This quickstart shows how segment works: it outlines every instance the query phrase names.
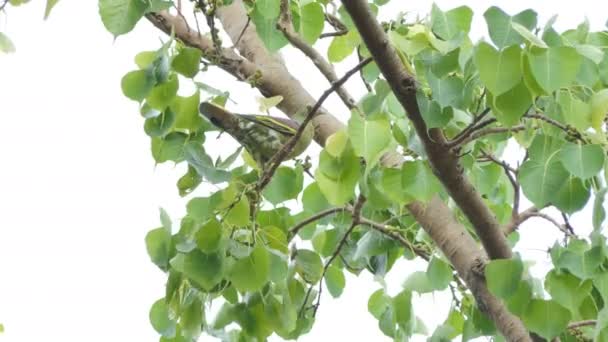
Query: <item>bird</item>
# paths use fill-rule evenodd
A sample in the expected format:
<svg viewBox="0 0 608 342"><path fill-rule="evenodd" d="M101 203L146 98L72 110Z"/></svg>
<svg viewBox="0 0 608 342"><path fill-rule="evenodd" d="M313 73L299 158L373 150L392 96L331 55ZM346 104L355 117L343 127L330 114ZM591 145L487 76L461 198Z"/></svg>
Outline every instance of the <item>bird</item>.
<svg viewBox="0 0 608 342"><path fill-rule="evenodd" d="M256 162L261 169L263 170L272 157L281 149L286 142L295 135L300 125L298 121L290 119L266 115L246 114L239 114L233 113L223 107L211 102L202 102L199 106L199 112L210 121L213 125L229 134L243 146ZM292 151L288 154L284 160L292 159L303 153L310 144L314 134L314 130L312 125L307 125Z"/></svg>

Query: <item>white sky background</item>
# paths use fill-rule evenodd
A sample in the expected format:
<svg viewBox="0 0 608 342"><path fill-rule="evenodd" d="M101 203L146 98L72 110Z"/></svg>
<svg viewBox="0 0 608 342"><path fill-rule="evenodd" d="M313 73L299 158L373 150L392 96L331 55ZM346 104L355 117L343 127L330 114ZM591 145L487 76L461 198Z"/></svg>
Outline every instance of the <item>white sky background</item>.
<svg viewBox="0 0 608 342"><path fill-rule="evenodd" d="M17 54L0 55L0 213L0 321L7 331L0 335L0 341L153 341L159 338L148 322L149 306L164 294L165 276L149 260L145 250L144 237L147 231L159 226L158 207L165 207L176 222L184 213L187 200L179 197L175 183L184 170L168 165L155 166L149 150L149 139L143 131L143 119L139 116L136 104L122 96L119 79L128 71L135 69L133 58L140 51L157 49L163 35L143 19L133 32L114 41L99 20L96 1L75 1L61 0L46 23L42 19L45 1L37 1L19 8L8 8L8 18L0 14L0 31L7 33L17 46ZM355 341L378 341L386 339L377 328L377 321L366 311L367 298L380 286L364 272L359 278L349 277L344 295L334 301L325 290L315 327L301 341L324 341L336 338ZM602 27L608 18L608 6L592 0L564 1L511 1L493 2L512 14L531 7L539 12L541 26L553 14L559 14L557 28L573 27L588 17L594 30ZM531 221L524 228L519 248L526 258L545 258L544 249L561 235L541 221ZM317 96L329 85L299 53L288 48L283 54L295 75ZM256 108L252 97L258 94L219 71L198 77L207 83L232 88L240 111ZM447 294L436 294L415 305L415 312L424 318L430 329L445 319ZM436 1L443 10L467 3L475 12L473 37L486 34L482 13L489 4L472 1ZM413 263L400 263L389 275L390 290L395 290L411 271L425 268ZM391 7L423 14L430 10L431 1L394 1ZM582 231L588 230L589 222L579 219L590 216L590 209L574 217L573 224ZM331 112L347 114L335 95L326 103ZM359 79L353 78L354 94L362 94ZM350 60L337 68L342 72L354 65Z"/></svg>

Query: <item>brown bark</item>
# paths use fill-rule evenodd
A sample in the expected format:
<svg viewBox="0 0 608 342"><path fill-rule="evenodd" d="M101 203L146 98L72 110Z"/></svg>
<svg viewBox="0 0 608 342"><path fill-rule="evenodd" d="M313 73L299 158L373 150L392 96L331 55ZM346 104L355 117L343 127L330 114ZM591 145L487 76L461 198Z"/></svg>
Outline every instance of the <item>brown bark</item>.
<svg viewBox="0 0 608 342"><path fill-rule="evenodd" d="M406 111L417 132L424 146L434 172L457 204L472 224L490 258L510 258L512 253L505 237L502 233L499 223L480 195L464 174L457 154L446 146L447 142L441 130L434 128L428 129L421 115L416 98L416 80L406 70L379 23L376 20L367 2L362 0L341 1L356 25L362 38L397 98Z"/></svg>

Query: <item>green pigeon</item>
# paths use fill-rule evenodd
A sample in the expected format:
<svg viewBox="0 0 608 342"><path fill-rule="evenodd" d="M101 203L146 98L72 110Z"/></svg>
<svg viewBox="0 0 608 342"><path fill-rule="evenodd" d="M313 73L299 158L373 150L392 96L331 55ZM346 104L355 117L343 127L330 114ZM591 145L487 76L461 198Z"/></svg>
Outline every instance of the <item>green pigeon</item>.
<svg viewBox="0 0 608 342"><path fill-rule="evenodd" d="M199 107L200 113L208 119L211 123L229 134L241 144L258 164L263 169L266 164L297 131L300 123L295 120L265 115L253 115L232 113L224 108L211 102L202 102ZM296 157L306 150L312 140L314 133L313 127L309 124L302 133L303 133L292 151L285 159L291 159Z"/></svg>

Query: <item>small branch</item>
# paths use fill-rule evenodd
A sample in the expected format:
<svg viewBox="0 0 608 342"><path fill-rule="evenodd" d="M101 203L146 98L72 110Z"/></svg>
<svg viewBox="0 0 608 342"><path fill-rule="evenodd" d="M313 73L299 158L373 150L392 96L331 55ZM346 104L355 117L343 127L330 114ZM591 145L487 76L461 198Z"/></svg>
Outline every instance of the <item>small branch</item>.
<svg viewBox="0 0 608 342"><path fill-rule="evenodd" d="M251 17L249 16L247 16L247 20L244 26L237 39L233 45L233 48L237 46L240 42L244 34L249 26L251 22Z"/></svg>
<svg viewBox="0 0 608 342"><path fill-rule="evenodd" d="M575 234L569 230L566 226L559 223L559 222L549 215L541 212L537 207L531 207L520 214L502 229L506 236L507 235L514 231L523 223L532 217L536 217L541 218L546 220L552 224L556 227L568 237L576 236Z"/></svg>
<svg viewBox="0 0 608 342"><path fill-rule="evenodd" d="M281 9L280 16L277 27L291 44L307 56L331 84L337 81L337 76L331 64L312 46L307 43L293 28L289 5L289 0L281 0ZM352 109L356 107L355 101L349 93L341 86L335 89L336 92L348 109Z"/></svg>
<svg viewBox="0 0 608 342"><path fill-rule="evenodd" d="M360 224L368 226L372 228L400 243L404 247L410 250L422 258L427 261L430 260L429 252L421 248L414 245L406 239L400 234L388 226L368 219L364 217L360 217Z"/></svg>
<svg viewBox="0 0 608 342"><path fill-rule="evenodd" d="M515 220L519 214L520 192L520 186L518 182L515 178L519 170L512 168L507 162L499 160L492 156L491 154L487 153L482 149L481 151L484 158L501 166L504 170L514 190L514 198L512 212L512 219Z"/></svg>
<svg viewBox="0 0 608 342"><path fill-rule="evenodd" d="M489 107L485 109L484 110L484 111L478 115L474 117L472 122L459 133L452 139L452 142L456 141L460 139L464 136L468 134L469 134L470 131L474 129L479 122L490 112L490 108Z"/></svg>
<svg viewBox="0 0 608 342"><path fill-rule="evenodd" d="M564 221L564 228L574 236L575 234L574 229L570 223L568 216L563 212L561 212L562 217Z"/></svg>
<svg viewBox="0 0 608 342"><path fill-rule="evenodd" d="M583 327L590 326L594 326L598 323L597 322L596 320L583 320L585 321L574 322L569 324L567 328L570 329L577 329Z"/></svg>
<svg viewBox="0 0 608 342"><path fill-rule="evenodd" d="M542 114L538 113L534 113L532 114L528 114L524 115L524 118L538 119L546 122L564 131L568 135L582 142L586 142L580 133L573 128L567 125L565 125L557 121Z"/></svg>
<svg viewBox="0 0 608 342"><path fill-rule="evenodd" d="M447 147L454 148L459 146L464 145L478 138L482 137L486 135L503 133L508 132L515 132L520 131L526 128L522 125L511 127L497 127L489 128L482 130L473 130L469 132L469 134L464 135L457 140L452 141L447 143Z"/></svg>
<svg viewBox="0 0 608 342"><path fill-rule="evenodd" d="M288 140L282 148L271 158L267 164L269 166L264 172L257 185L258 191L261 191L269 182L274 173L280 164L293 149L303 133L306 127L320 108L325 100L337 89L345 83L351 76L359 71L359 70L372 61L372 58L368 58L358 64L352 69L345 73L345 75L331 84L333 85L325 91L319 98L315 104L310 110L293 137Z"/></svg>
<svg viewBox="0 0 608 342"><path fill-rule="evenodd" d="M369 83L365 78L363 74L363 69L361 69L360 73L360 77L365 87L368 92L372 92L373 89ZM363 56L362 55L360 52L360 47L361 46L357 47L357 54L359 61L361 61L363 60Z"/></svg>
<svg viewBox="0 0 608 342"><path fill-rule="evenodd" d="M343 30L339 31L323 33L318 37L321 39L331 37L341 36L345 35L350 31L346 30Z"/></svg>
<svg viewBox="0 0 608 342"><path fill-rule="evenodd" d="M325 276L327 271L331 264L337 257L339 255L349 236L356 226L360 224L361 214L362 207L366 200L364 196L360 195L358 198L352 211L352 223L339 242L336 248L330 257L325 264L323 270L321 277L319 281L319 288L317 296L317 300L315 305L313 305L313 317L315 316L317 311L320 304L320 300L322 291L322 282ZM306 302L307 302L313 287L311 285L308 290L301 308L298 317L301 317L305 308Z"/></svg>
<svg viewBox="0 0 608 342"><path fill-rule="evenodd" d="M347 210L343 207L334 207L336 208L331 208L324 210L301 221L292 227L288 230L289 234L289 240L296 236L301 229L309 224L322 218L333 214L342 211Z"/></svg>

